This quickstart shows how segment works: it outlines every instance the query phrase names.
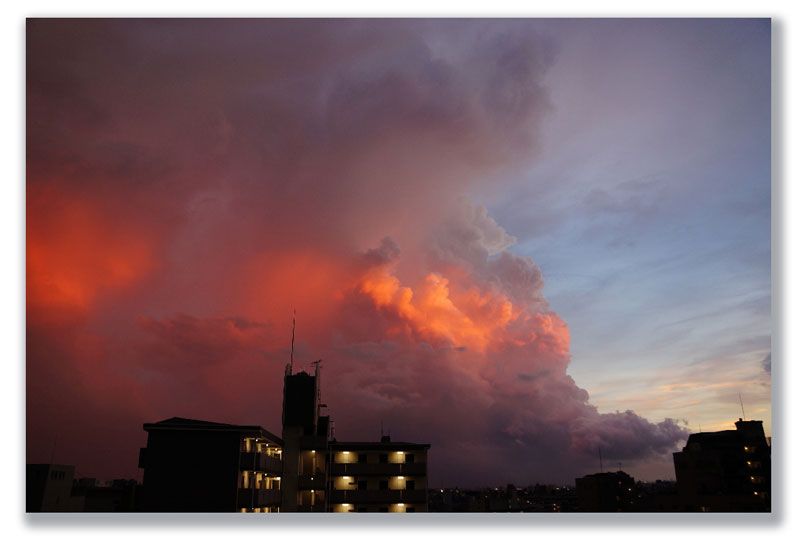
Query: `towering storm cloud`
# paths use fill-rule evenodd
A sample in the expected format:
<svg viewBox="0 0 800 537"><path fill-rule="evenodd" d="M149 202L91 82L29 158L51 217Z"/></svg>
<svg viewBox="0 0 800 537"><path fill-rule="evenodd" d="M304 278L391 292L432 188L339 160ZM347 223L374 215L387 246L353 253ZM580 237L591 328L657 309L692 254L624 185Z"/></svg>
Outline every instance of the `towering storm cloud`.
<svg viewBox="0 0 800 537"><path fill-rule="evenodd" d="M566 481L593 467L599 450L616 461L641 461L669 453L687 432L672 420L652 424L631 411L600 414L566 371L570 361L569 328L546 301L546 284L534 260L511 252L515 240L471 194L536 160L543 121L552 111L547 88L547 70L558 58L558 46L523 23L464 21L161 21L29 21L27 41L27 343L28 459L75 462L81 473L108 476L134 473L143 422L179 415L201 419L254 423L279 431L281 384L294 308L298 313L298 364L323 359L323 391L340 437L374 439L382 421L397 439L433 442L431 478L444 484Z"/></svg>

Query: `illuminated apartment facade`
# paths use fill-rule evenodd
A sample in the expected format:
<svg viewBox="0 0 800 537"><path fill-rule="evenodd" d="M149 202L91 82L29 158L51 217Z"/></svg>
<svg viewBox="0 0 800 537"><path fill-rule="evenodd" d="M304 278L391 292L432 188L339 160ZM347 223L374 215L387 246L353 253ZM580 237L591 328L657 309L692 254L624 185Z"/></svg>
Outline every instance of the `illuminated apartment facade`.
<svg viewBox="0 0 800 537"><path fill-rule="evenodd" d="M380 442L341 442L333 438L330 416L320 415L324 406L320 400L320 368L317 362L313 375L302 371L294 374L288 365L284 379L283 430L284 462L282 510L302 512L422 512L428 511L427 490L427 455L430 445L402 442L392 442L389 436L382 437Z"/></svg>
<svg viewBox="0 0 800 537"><path fill-rule="evenodd" d="M143 424L148 434L147 446L140 450L139 467L143 469L143 510L151 512L276 512L280 510L281 498L281 480L283 468L281 439L259 426L241 426L175 417L155 423Z"/></svg>
<svg viewBox="0 0 800 537"><path fill-rule="evenodd" d="M335 512L426 512L428 508L427 489L427 452L431 445L402 442L393 442L385 435L380 442L330 442L329 449L331 454L329 504L329 510Z"/></svg>

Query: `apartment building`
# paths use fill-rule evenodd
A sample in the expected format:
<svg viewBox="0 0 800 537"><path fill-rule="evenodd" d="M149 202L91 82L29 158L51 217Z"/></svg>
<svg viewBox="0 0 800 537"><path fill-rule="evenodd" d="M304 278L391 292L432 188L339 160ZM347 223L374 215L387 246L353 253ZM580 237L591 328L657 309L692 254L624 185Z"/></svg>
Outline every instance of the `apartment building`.
<svg viewBox="0 0 800 537"><path fill-rule="evenodd" d="M317 361L312 374L304 371L293 373L291 363L285 367L281 438L258 426L243 426L180 418L173 418L143 425L148 434L147 447L141 449L139 466L144 469L142 506L145 511L194 512L422 512L428 510L427 453L431 445L403 442L393 442L387 434L378 442L341 442L334 438L331 418L322 412L326 407L320 400L320 367Z"/></svg>
<svg viewBox="0 0 800 537"><path fill-rule="evenodd" d="M622 471L591 474L575 479L578 510L582 512L626 512L635 510L634 504L636 484L634 478Z"/></svg>
<svg viewBox="0 0 800 537"><path fill-rule="evenodd" d="M284 470L282 488L282 510L289 512L326 512L328 503L328 489L327 472L329 455L328 444L331 434L329 417L321 414L322 404L320 400L320 372L319 363L315 363L314 375L303 371L293 374L291 365L287 365L284 378L282 433L284 448Z"/></svg>
<svg viewBox="0 0 800 537"><path fill-rule="evenodd" d="M68 512L77 510L74 498L71 493L74 479L75 467L71 465L51 464L26 464L26 512Z"/></svg>
<svg viewBox="0 0 800 537"><path fill-rule="evenodd" d="M746 421L739 418L733 430L698 433L690 435L682 451L673 454L677 483L679 509L691 511L771 511L771 448L765 436L762 421Z"/></svg>
<svg viewBox="0 0 800 537"><path fill-rule="evenodd" d="M143 469L143 510L153 512L276 512L280 510L281 499L282 455L282 439L259 426L235 425L175 417L162 421L144 424L144 430L148 432L147 446L140 450L139 467Z"/></svg>
<svg viewBox="0 0 800 537"><path fill-rule="evenodd" d="M420 512L428 510L427 491L427 452L431 445L392 441L388 435L381 438L381 442L365 442L337 441L334 437L330 417L320 413L325 407L320 398L320 366L316 362L313 374L302 371L294 374L288 365L284 377L283 429L284 453L284 469L282 510L304 512Z"/></svg>
<svg viewBox="0 0 800 537"><path fill-rule="evenodd" d="M380 442L344 442L330 441L331 462L329 472L330 487L329 494L329 510L335 512L424 512L428 510L427 455L430 445L404 442L392 442L389 436L383 436Z"/></svg>

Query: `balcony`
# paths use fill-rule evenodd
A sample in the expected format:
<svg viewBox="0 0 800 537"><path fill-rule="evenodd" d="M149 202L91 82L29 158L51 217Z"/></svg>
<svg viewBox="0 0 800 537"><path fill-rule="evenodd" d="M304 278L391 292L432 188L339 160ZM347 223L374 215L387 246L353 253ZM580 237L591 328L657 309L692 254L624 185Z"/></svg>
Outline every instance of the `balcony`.
<svg viewBox="0 0 800 537"><path fill-rule="evenodd" d="M276 506L280 505L281 501L281 489L252 489L240 488L238 498L239 508L250 508Z"/></svg>
<svg viewBox="0 0 800 537"><path fill-rule="evenodd" d="M298 476L298 490L324 490L326 487L326 477L324 473L316 473L314 474L302 475Z"/></svg>
<svg viewBox="0 0 800 537"><path fill-rule="evenodd" d="M363 503L426 503L426 490L404 490L334 490L330 491L330 503L352 503L356 504Z"/></svg>
<svg viewBox="0 0 800 537"><path fill-rule="evenodd" d="M242 452L240 458L240 469L262 472L279 476L282 474L282 460L276 457L270 456L263 453L253 452Z"/></svg>
<svg viewBox="0 0 800 537"><path fill-rule="evenodd" d="M368 463L333 463L331 466L331 476L422 476L426 475L426 462L416 462L414 463L380 463L376 464Z"/></svg>

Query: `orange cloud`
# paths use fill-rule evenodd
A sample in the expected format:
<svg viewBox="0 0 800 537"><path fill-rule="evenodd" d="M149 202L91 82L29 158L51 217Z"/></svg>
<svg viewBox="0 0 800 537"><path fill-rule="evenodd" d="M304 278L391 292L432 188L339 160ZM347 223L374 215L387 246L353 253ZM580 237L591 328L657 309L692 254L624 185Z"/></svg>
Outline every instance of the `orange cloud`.
<svg viewBox="0 0 800 537"><path fill-rule="evenodd" d="M341 286L341 282L347 278L345 265L341 260L310 247L282 251L272 250L256 255L242 266L241 279L237 284L237 309L254 318L276 322L286 322L293 309L297 310L307 336L309 323L326 322L334 308L337 294Z"/></svg>
<svg viewBox="0 0 800 537"><path fill-rule="evenodd" d="M115 217L102 207L88 199L74 197L59 191L51 185L29 185L27 193L27 237L26 250L27 302L29 309L37 313L47 313L84 311L92 305L102 292L129 287L150 271L154 265L153 242L138 230Z"/></svg>
<svg viewBox="0 0 800 537"><path fill-rule="evenodd" d="M449 279L437 273L429 273L415 289L403 285L386 265L369 270L357 284L357 291L371 299L377 309L391 314L402 322L392 325L387 331L389 336L405 333L436 344L446 343L456 347L464 347L483 352L493 346L507 344L520 346L530 344L538 338L547 338L560 352L567 353L569 346L569 332L565 323L553 313L532 314L526 307L515 305L510 298L501 292L484 291L469 283L462 289L461 285L452 285ZM520 332L518 325L524 327Z"/></svg>

